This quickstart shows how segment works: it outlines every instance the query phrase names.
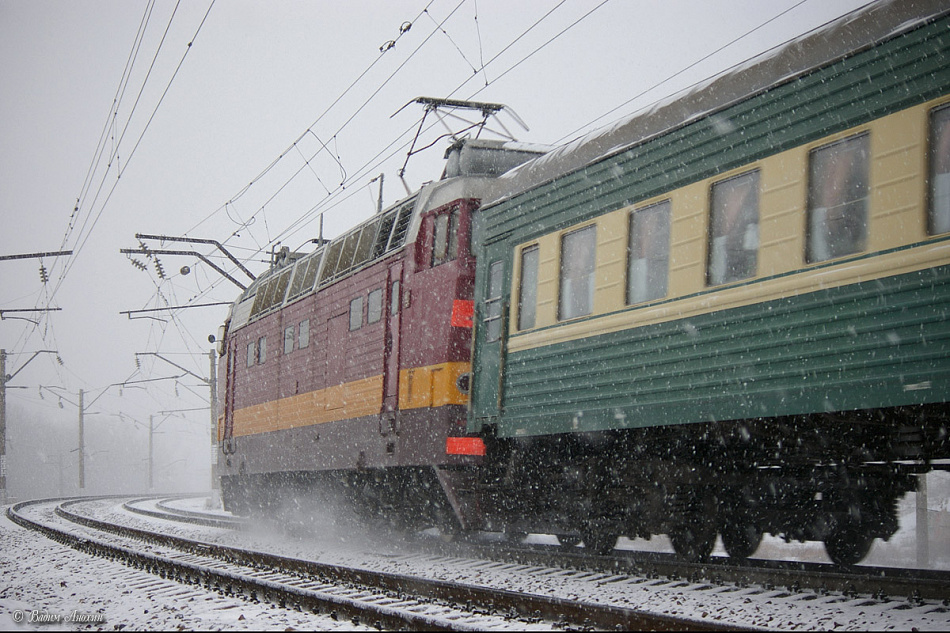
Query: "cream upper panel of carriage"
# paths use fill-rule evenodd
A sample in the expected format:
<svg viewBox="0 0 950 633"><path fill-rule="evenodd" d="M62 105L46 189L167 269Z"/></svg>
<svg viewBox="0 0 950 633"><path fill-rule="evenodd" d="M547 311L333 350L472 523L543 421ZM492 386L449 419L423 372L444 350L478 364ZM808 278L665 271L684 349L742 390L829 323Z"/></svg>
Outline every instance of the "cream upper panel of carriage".
<svg viewBox="0 0 950 633"><path fill-rule="evenodd" d="M712 177L521 244L515 248L510 317L510 349L517 350L759 302L950 263L950 107L949 95Z"/></svg>

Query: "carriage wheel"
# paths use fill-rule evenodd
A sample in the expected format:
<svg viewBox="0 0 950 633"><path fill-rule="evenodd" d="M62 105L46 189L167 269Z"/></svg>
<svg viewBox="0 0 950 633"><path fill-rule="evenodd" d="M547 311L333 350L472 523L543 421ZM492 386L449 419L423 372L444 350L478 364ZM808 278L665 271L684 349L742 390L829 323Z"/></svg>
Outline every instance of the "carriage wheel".
<svg viewBox="0 0 950 633"><path fill-rule="evenodd" d="M619 536L603 527L590 525L585 528L582 532L582 537L585 548L595 555L606 555L610 553L616 545Z"/></svg>
<svg viewBox="0 0 950 633"><path fill-rule="evenodd" d="M712 551L715 544L716 531L711 522L707 521L696 521L686 525L680 526L670 531L669 537L675 552L683 559L690 562L699 562L708 558Z"/></svg>
<svg viewBox="0 0 950 633"><path fill-rule="evenodd" d="M762 531L750 523L729 521L722 526L721 533L724 548L731 558L743 560L753 555L761 543L763 535Z"/></svg>
<svg viewBox="0 0 950 633"><path fill-rule="evenodd" d="M873 543L874 538L855 526L849 525L835 529L825 540L824 544L827 554L834 563L843 566L853 565L861 561L868 553Z"/></svg>

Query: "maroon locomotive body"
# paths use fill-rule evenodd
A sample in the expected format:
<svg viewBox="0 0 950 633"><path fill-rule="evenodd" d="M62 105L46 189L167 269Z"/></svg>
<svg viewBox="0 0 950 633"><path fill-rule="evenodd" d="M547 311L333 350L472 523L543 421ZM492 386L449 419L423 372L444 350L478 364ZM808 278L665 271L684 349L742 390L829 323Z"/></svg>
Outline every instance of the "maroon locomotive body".
<svg viewBox="0 0 950 633"><path fill-rule="evenodd" d="M472 305L475 264L470 248L473 212L499 173L538 154L536 150L512 143L465 139L449 148L445 176L308 254L281 252L267 273L260 276L233 305L221 343L222 413L219 419L219 470L225 507L240 514L273 512L283 501L304 499L310 493L332 490L354 498L361 511L378 512L406 527L466 527L461 499L464 484L453 467L475 464L485 452L481 439L465 437L471 354Z"/></svg>

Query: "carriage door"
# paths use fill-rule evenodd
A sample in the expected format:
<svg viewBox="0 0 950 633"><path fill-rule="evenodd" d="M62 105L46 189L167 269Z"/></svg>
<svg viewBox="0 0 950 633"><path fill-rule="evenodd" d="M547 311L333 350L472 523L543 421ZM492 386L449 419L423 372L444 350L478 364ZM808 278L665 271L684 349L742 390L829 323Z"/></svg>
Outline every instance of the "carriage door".
<svg viewBox="0 0 950 633"><path fill-rule="evenodd" d="M486 278L477 280L476 290L475 341L475 354L473 359L472 416L475 427L469 430L480 431L483 425L494 423L502 411L504 360L504 343L506 335L507 303L503 295L504 279L504 262L501 259L489 262Z"/></svg>
<svg viewBox="0 0 950 633"><path fill-rule="evenodd" d="M384 311L386 315L383 368L383 400L382 413L384 417L389 417L394 423L394 418L392 414L398 407L400 329L402 301L402 262L397 262L389 269L388 282L388 308Z"/></svg>

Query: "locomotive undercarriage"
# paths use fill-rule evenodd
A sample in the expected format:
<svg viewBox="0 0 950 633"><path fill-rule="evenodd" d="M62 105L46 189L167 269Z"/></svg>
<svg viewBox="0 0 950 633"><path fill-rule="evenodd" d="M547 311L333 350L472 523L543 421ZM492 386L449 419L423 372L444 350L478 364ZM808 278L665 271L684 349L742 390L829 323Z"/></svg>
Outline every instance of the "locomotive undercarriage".
<svg viewBox="0 0 950 633"><path fill-rule="evenodd" d="M300 524L304 529L336 533L344 537L365 531L382 533L416 531L436 526L448 529L457 526L453 511L440 485L435 469L428 467L399 467L384 469L289 472L238 475L222 478L222 494L225 507L236 514L269 521L276 521L285 527Z"/></svg>
<svg viewBox="0 0 950 633"><path fill-rule="evenodd" d="M654 534L668 534L677 554L696 561L710 555L719 534L729 555L744 559L754 553L765 533L780 536L787 541L823 541L830 559L845 566L860 561L868 552L875 538L888 539L898 530L897 502L905 493L916 490L916 474L928 472L930 459L947 457L947 420L944 408L920 408L678 426L541 438L487 439L488 456L476 486L480 507L492 509L484 518L485 528L517 535L529 532L554 533L567 545L583 541L589 549L603 553L613 548L619 536L650 538Z"/></svg>

